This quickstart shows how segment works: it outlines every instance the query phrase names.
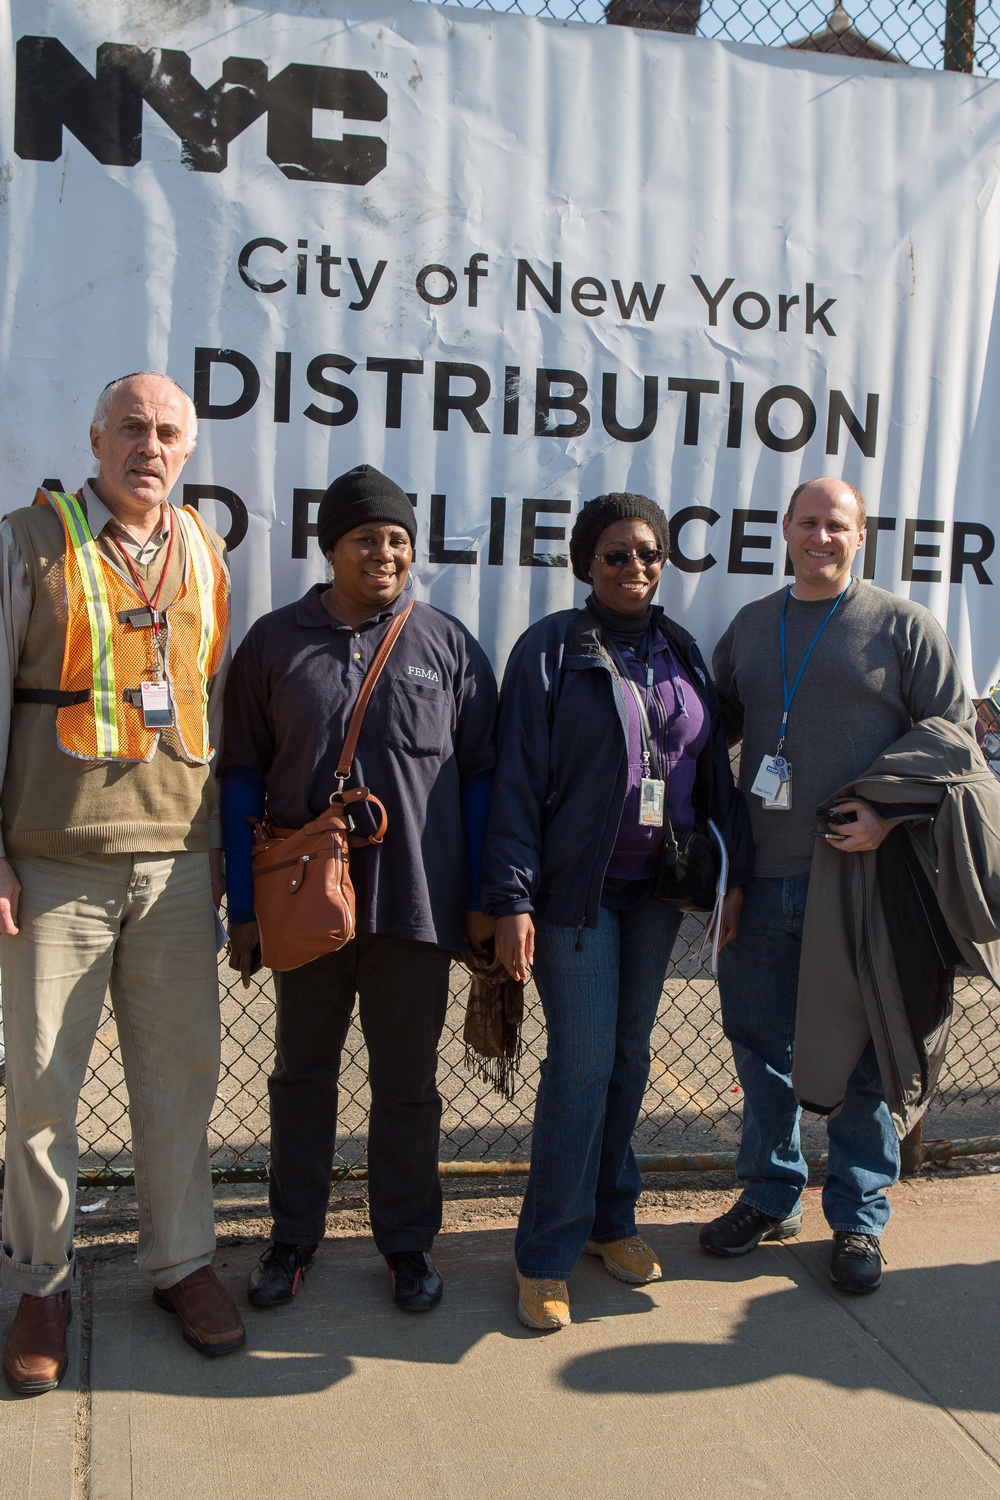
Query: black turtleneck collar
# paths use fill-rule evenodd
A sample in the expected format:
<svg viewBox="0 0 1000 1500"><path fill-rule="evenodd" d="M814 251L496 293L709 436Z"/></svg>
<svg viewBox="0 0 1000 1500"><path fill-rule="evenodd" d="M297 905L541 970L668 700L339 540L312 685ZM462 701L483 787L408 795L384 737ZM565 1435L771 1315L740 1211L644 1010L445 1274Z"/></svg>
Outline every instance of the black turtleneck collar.
<svg viewBox="0 0 1000 1500"><path fill-rule="evenodd" d="M640 644L648 631L653 620L654 608L651 604L640 614L624 614L613 610L601 604L592 592L585 602L585 607L596 620L602 629L617 638L635 646Z"/></svg>

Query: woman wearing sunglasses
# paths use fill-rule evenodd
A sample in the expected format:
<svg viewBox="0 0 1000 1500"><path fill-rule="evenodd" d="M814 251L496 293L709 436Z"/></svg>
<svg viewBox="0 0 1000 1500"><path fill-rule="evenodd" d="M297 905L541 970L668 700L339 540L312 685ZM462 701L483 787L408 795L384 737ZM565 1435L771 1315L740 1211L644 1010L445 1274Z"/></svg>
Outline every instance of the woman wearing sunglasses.
<svg viewBox="0 0 1000 1500"><path fill-rule="evenodd" d="M531 964L549 1033L535 1110L530 1173L515 1244L519 1318L526 1327L554 1331L570 1321L567 1279L583 1250L601 1257L607 1271L637 1286L661 1277L657 1256L636 1233L635 1207L642 1185L631 1142L649 1073L649 1040L682 914L656 900L654 893L667 820L677 835L710 816L722 831L730 857L730 888L723 911L722 943L735 936L751 855L748 815L733 782L717 697L701 653L690 634L652 604L667 550L668 522L659 506L640 494L599 495L580 511L569 542L573 574L592 588L583 608L549 614L521 636L508 663L501 696L498 754L483 867L483 908L497 917L496 952L514 978L524 978Z"/></svg>

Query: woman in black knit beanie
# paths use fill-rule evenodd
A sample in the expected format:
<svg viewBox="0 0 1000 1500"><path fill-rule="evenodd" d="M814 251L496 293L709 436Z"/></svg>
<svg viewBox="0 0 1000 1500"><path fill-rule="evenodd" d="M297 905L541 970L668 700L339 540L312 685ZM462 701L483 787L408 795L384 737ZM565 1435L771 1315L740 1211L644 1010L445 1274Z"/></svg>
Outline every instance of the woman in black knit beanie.
<svg viewBox="0 0 1000 1500"><path fill-rule="evenodd" d="M659 506L642 494L610 493L588 502L578 516L569 542L573 572L592 589L583 608L553 613L530 628L515 646L505 674L499 715L498 756L482 870L483 909L497 917L496 953L516 979L532 965L549 1033L535 1109L530 1175L515 1244L519 1318L526 1327L553 1331L569 1321L568 1277L583 1250L601 1257L608 1272L638 1286L662 1276L656 1254L636 1233L635 1208L642 1185L631 1141L648 1077L650 1035L683 912L658 901L655 892L665 844L712 818L727 844L730 888L721 913L721 942L734 937L751 858L748 816L731 774L725 733L713 682L692 636L652 604L669 546L668 520Z"/></svg>
<svg viewBox="0 0 1000 1500"><path fill-rule="evenodd" d="M273 1238L250 1277L247 1296L257 1307L276 1307L298 1296L324 1234L335 1151L341 1054L356 1003L367 1046L371 1102L368 1141L370 1219L375 1240L389 1267L395 1303L408 1312L428 1312L441 1300L443 1283L429 1252L442 1220L438 1164L441 1103L436 1083L437 1048L447 1009L451 952L493 931L478 907L478 868L494 754L495 680L483 650L460 623L423 602L409 608L406 593L416 534L414 506L399 485L370 465L361 465L334 479L318 507L317 538L331 574L299 600L257 619L235 654L226 686L221 815L227 860L230 962L247 984L260 955L253 886L250 821L265 816L278 828L297 829L319 816L338 787L337 768L361 685L394 623L405 621L399 639L374 686L356 746L349 786L367 785L385 806L389 824L383 840L352 849L350 871L357 898L357 933L340 949L275 975L275 1064L268 1083L271 1116L270 1201Z"/></svg>

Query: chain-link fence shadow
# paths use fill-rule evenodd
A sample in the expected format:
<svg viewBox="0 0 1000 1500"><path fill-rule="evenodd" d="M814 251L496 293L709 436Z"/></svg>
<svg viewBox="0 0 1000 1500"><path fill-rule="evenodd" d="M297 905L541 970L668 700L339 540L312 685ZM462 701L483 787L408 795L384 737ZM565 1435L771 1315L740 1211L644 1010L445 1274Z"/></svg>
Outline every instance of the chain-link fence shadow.
<svg viewBox="0 0 1000 1500"><path fill-rule="evenodd" d="M716 985L699 957L702 923L688 918L681 930L651 1042L651 1075L636 1135L637 1152L674 1159L678 1166L706 1153L732 1153L738 1144L742 1102L729 1047L722 1033ZM440 1087L444 1102L441 1155L444 1162L497 1163L527 1161L538 1071L545 1044L541 1009L533 987L529 987L522 1062L512 1100L504 1100L467 1068L462 1037L468 976L457 964L452 970L452 998L441 1046ZM273 1057L273 990L266 970L245 991L231 970L222 967L223 1065L217 1102L209 1131L214 1168L231 1176L261 1175L268 1156L267 1077ZM1000 1027L994 987L982 979L960 979L949 1058L924 1134L949 1140L1000 1136ZM114 1020L107 1008L96 1041L80 1104L81 1171L91 1182L128 1173L131 1165L126 1095ZM369 1099L365 1047L356 1018L348 1037L342 1073L339 1156L345 1170L364 1166ZM807 1149L822 1150L824 1126L807 1118L804 1127Z"/></svg>

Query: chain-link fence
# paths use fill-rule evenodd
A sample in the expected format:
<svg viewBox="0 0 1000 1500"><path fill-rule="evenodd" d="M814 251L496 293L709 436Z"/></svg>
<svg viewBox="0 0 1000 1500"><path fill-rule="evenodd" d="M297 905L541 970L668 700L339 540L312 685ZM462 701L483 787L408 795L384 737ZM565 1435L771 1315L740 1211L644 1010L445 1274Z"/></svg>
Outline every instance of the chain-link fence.
<svg viewBox="0 0 1000 1500"><path fill-rule="evenodd" d="M980 74L1000 73L1000 8L992 4L976 5L976 0L842 0L698 0L562 0L448 0L472 8L536 15L551 19L623 25L765 46L832 53L870 60Z"/></svg>
<svg viewBox="0 0 1000 1500"><path fill-rule="evenodd" d="M831 11L816 0L594 0L456 0L476 8L527 13L560 20L627 25L781 48L818 51L917 66L987 74L1000 73L1000 7L963 0L836 0ZM689 920L682 929L653 1037L650 1082L635 1141L641 1153L676 1164L732 1155L738 1141L742 1099L720 1023L716 986L698 957L701 925ZM511 1102L501 1099L465 1068L462 1038L467 977L458 967L453 971L452 1000L442 1045L441 1088L445 1103L441 1157L451 1163L524 1163L528 1155L538 1067L545 1047L538 996L529 988L521 1074ZM272 1057L273 995L266 978L244 991L223 968L223 1071L210 1134L215 1169L230 1176L260 1174L266 1164L268 1129L266 1080ZM993 985L967 979L958 985L952 1049L924 1134L987 1144L1000 1136L1000 1028ZM95 1179L130 1171L126 1094L113 1018L107 1010L100 1029L80 1104L81 1170ZM365 1049L356 1021L347 1040L341 1090L340 1154L344 1172L363 1170L368 1101ZM823 1144L823 1125L805 1124L807 1147L816 1150ZM0 1089L0 1158L4 1139Z"/></svg>
<svg viewBox="0 0 1000 1500"><path fill-rule="evenodd" d="M636 1150L662 1168L710 1165L713 1153L724 1166L738 1145L742 1101L728 1045L722 1033L716 985L699 957L702 922L688 918L680 932L651 1044L652 1061L649 1085L635 1138ZM537 996L529 986L522 1064L512 1101L503 1099L466 1068L462 1038L468 976L458 965L452 973L452 997L441 1047L440 1086L444 1101L441 1158L470 1172L489 1170L484 1164L527 1163L538 1066L544 1053L544 1028ZM267 1077L273 1056L273 990L266 970L245 991L230 970L223 966L223 1069L209 1139L216 1173L232 1179L263 1177L268 1151ZM949 1059L925 1129L926 1136L987 1142L1000 1136L1000 1029L995 988L983 980L960 979ZM131 1165L126 1095L114 1020L108 1007L100 1027L80 1105L81 1175L93 1183L130 1174ZM339 1161L343 1175L364 1170L369 1097L364 1041L355 1018L345 1049L340 1098ZM825 1137L823 1124L804 1120L806 1150L819 1153Z"/></svg>

